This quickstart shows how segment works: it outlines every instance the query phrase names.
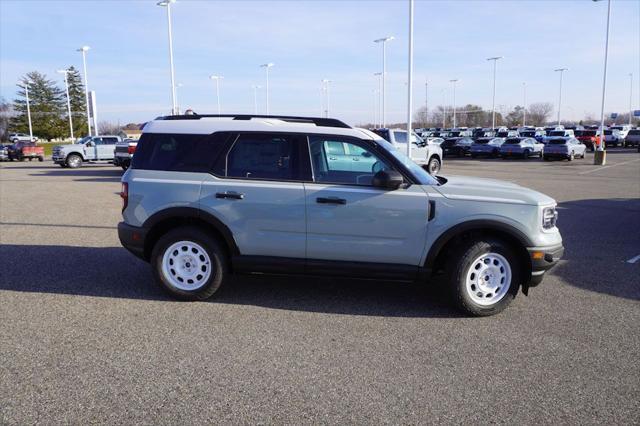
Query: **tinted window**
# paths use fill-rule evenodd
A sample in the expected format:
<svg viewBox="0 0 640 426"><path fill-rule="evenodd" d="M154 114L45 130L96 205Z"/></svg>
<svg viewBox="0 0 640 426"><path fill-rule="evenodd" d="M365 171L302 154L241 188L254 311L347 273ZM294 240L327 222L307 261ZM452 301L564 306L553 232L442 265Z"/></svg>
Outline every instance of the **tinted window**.
<svg viewBox="0 0 640 426"><path fill-rule="evenodd" d="M508 144L519 144L520 142L520 140L516 138L514 139L508 139L503 143Z"/></svg>
<svg viewBox="0 0 640 426"><path fill-rule="evenodd" d="M629 135L640 135L640 130L630 130L628 134Z"/></svg>
<svg viewBox="0 0 640 426"><path fill-rule="evenodd" d="M137 169L194 172L208 172L214 162L221 154L225 148L225 142L229 135L225 133L216 133L212 135L166 134L145 133L140 137L132 163L132 168Z"/></svg>
<svg viewBox="0 0 640 426"><path fill-rule="evenodd" d="M241 134L236 141L227 156L226 176L233 177L251 179L287 180L301 180L299 152L301 137L294 135L285 135L257 133L255 134Z"/></svg>
<svg viewBox="0 0 640 426"><path fill-rule="evenodd" d="M106 137L108 138L103 138L103 143L106 144L116 144L118 140L117 138L113 137Z"/></svg>
<svg viewBox="0 0 640 426"><path fill-rule="evenodd" d="M394 133L395 141L398 143L407 143L407 136L406 132L400 131L394 131Z"/></svg>
<svg viewBox="0 0 640 426"><path fill-rule="evenodd" d="M553 139L548 142L552 145L564 145L568 142L563 139Z"/></svg>
<svg viewBox="0 0 640 426"><path fill-rule="evenodd" d="M356 185L371 185L373 175L380 170L386 170L391 168L386 161L379 157L365 142L328 136L310 135L309 144L315 182L322 183L332 183ZM345 155L332 155L326 150L330 143L340 143L346 147Z"/></svg>
<svg viewBox="0 0 640 426"><path fill-rule="evenodd" d="M550 136L565 136L565 131L552 131L547 134Z"/></svg>

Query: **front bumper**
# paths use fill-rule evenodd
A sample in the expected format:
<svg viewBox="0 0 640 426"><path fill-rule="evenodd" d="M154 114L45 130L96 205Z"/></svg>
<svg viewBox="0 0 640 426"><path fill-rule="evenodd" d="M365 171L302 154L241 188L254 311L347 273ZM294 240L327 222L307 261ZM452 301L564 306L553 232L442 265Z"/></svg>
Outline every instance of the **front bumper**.
<svg viewBox="0 0 640 426"><path fill-rule="evenodd" d="M556 265L562 257L564 253L564 248L562 244L557 245L542 247L533 247L527 248L531 262L531 278L529 284L530 287L538 286L543 279L545 273Z"/></svg>
<svg viewBox="0 0 640 426"><path fill-rule="evenodd" d="M139 227L135 227L127 224L121 221L118 225L118 236L123 247L140 259L147 261L145 254L145 241L148 231L147 229Z"/></svg>

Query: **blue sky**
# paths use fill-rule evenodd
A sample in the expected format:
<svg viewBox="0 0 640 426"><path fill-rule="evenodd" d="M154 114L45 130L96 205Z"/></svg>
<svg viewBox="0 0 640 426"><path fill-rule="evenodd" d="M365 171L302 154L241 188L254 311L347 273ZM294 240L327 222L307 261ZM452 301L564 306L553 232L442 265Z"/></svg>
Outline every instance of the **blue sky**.
<svg viewBox="0 0 640 426"><path fill-rule="evenodd" d="M270 81L271 114L320 115L320 79L331 79L331 115L353 123L373 121L374 73L381 70L381 50L372 40L391 34L396 38L388 44L387 69L388 122L405 121L407 68L408 2L404 0L380 1L198 1L180 0L172 7L175 60L179 104L201 113L216 112L214 83L207 76L217 73L225 77L221 85L222 110L227 113L253 113L253 84L265 85L262 63L273 62ZM415 108L424 102L424 81L429 80L429 105L452 103L450 78L459 78L456 94L457 104L474 103L491 108L492 68L486 57L505 56L498 66L497 104L508 108L522 103L522 82L527 81L528 102L550 101L557 105L558 75L552 69L566 66L563 94L563 117L572 118L599 114L606 11L606 2L572 1L419 1L415 5ZM81 55L74 50L83 45L91 46L88 59L90 89L97 91L99 120L141 122L170 111L166 10L155 5L156 1L100 0L70 1L0 0L0 97L14 99L18 77L33 69L46 73L50 78L61 79L55 70L72 64L81 69ZM614 0L612 13L607 111L626 112L629 102L629 72L634 72L633 108L639 108L639 35L640 1ZM260 113L264 113L264 88L259 94Z"/></svg>

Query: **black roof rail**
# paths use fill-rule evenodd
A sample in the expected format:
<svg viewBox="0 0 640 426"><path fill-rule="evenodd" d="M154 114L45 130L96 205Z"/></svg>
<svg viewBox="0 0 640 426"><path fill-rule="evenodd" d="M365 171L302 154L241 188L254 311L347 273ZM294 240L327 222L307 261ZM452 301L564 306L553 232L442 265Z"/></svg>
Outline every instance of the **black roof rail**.
<svg viewBox="0 0 640 426"><path fill-rule="evenodd" d="M181 115L170 115L156 118L160 120L198 120L202 118L231 118L234 120L250 120L254 118L275 119L293 123L312 123L319 127L328 127L351 128L349 125L337 119L327 118L290 116L270 115L237 114L204 114L202 115L194 113L193 114Z"/></svg>

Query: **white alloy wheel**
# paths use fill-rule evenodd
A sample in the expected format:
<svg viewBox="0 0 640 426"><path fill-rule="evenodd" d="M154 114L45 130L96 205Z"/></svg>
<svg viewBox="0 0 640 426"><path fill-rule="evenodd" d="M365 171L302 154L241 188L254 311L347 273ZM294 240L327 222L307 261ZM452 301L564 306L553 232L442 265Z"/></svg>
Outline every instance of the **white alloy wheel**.
<svg viewBox="0 0 640 426"><path fill-rule="evenodd" d="M171 245L165 250L162 261L162 273L169 284L180 290L189 291L197 290L206 284L213 271L212 263L209 255L203 247L196 243L191 241L180 241Z"/></svg>
<svg viewBox="0 0 640 426"><path fill-rule="evenodd" d="M466 275L465 288L472 301L479 305L487 306L495 304L504 298L510 288L512 279L512 273L510 265L504 256L496 253L485 253L476 258L471 264Z"/></svg>

